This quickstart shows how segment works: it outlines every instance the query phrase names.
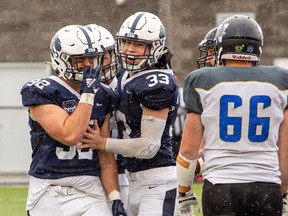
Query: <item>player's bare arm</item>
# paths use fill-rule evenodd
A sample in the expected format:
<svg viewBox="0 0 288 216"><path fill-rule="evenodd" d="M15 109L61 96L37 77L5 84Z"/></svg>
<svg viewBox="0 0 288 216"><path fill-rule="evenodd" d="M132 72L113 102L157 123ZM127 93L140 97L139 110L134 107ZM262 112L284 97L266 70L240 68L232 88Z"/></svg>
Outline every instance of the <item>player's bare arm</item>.
<svg viewBox="0 0 288 216"><path fill-rule="evenodd" d="M194 113L187 113L181 142L180 149L177 159L177 168L178 176L185 176L178 180L178 184L179 182L178 188L180 192L186 192L190 190L192 184L197 163L197 159L200 145L202 138L203 131L203 127L201 121L201 115Z"/></svg>
<svg viewBox="0 0 288 216"><path fill-rule="evenodd" d="M279 153L279 162L281 174L282 189L282 193L284 194L288 192L288 109L286 109L284 113L284 119L280 127L279 138L278 144L279 148L278 155Z"/></svg>
<svg viewBox="0 0 288 216"><path fill-rule="evenodd" d="M98 153L99 161L101 168L101 174L100 176L101 182L104 188L107 195L108 195L113 191L115 190L119 192L120 191L118 183L118 174L116 161L113 153L110 153L103 150L99 150Z"/></svg>
<svg viewBox="0 0 288 216"><path fill-rule="evenodd" d="M92 109L92 105L85 103L79 103L75 111L70 115L63 109L56 105L49 104L45 105L32 106L29 108L31 117L39 123L51 137L64 144L70 146L76 145L82 137L89 123L90 118Z"/></svg>
<svg viewBox="0 0 288 216"><path fill-rule="evenodd" d="M200 114L198 114L191 112L192 113L187 113L187 115L185 123L183 132L183 136L181 142L180 152L186 157L189 159L196 159L198 154L199 148L202 141L203 127L202 123L201 122L201 118Z"/></svg>

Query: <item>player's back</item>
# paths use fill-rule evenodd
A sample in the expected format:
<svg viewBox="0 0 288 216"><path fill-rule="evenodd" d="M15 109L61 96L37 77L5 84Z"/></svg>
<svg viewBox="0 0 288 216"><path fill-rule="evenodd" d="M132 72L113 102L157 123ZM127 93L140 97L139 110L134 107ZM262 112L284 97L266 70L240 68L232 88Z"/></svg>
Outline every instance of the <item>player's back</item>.
<svg viewBox="0 0 288 216"><path fill-rule="evenodd" d="M205 148L203 152L205 160L205 170L202 176L213 183L235 183L259 181L280 183L278 170L279 166L277 152L278 148L277 146L279 127L283 119L283 110L287 107L288 83L288 75L287 71L278 67L257 66L249 68L232 68L228 67L204 68L191 73L184 81L192 84L196 91L192 90L187 96L194 99L187 104L188 109L193 112L200 113L202 122L205 129L204 134ZM187 93L187 88L183 90ZM200 96L200 100L196 99Z"/></svg>

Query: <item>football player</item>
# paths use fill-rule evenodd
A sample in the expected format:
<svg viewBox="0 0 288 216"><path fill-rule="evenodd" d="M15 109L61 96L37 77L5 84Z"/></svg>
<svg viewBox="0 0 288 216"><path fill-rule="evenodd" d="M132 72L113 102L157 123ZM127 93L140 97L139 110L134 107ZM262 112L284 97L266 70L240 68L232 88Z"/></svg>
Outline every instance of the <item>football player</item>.
<svg viewBox="0 0 288 216"><path fill-rule="evenodd" d="M173 72L169 67L169 55L165 55L170 52L165 45L166 34L164 26L161 21L156 15L146 12L137 12L126 19L123 23L117 35L117 47L121 65L124 70L118 78L117 90L119 91L120 99L116 111L116 117L120 134L122 139L105 138L101 137L99 131L90 129L83 140L86 144L80 148L90 147L100 149L105 149L108 151L123 155L126 163L127 172L127 176L129 180L129 196L127 213L129 216L140 215L151 215L155 216L170 215L174 215L175 211L177 193L177 189L175 162L172 151L172 143L170 133L171 128L175 120L178 106L177 101L178 89Z"/></svg>
<svg viewBox="0 0 288 216"><path fill-rule="evenodd" d="M282 183L282 192L287 192L288 165L287 124L288 112L287 108L288 84L288 71L274 66L258 66L263 46L263 36L261 28L255 20L249 17L241 15L235 15L224 20L217 30L216 37L217 67L205 67L192 72L184 79L184 100L188 111L179 154L177 160L178 189L182 196L180 200L179 210L186 213L191 212L191 203L193 199L191 187L200 143L203 136L205 143L203 153L205 160L203 176L204 180L202 199L203 215L207 216L212 215L281 215L282 209L281 181Z"/></svg>
<svg viewBox="0 0 288 216"><path fill-rule="evenodd" d="M104 55L103 66L101 73L101 80L104 84L109 85L113 89L115 89L117 84L117 79L116 74L119 69L119 62L116 53L116 42L112 34L105 28L101 26L94 24L90 24L85 27L91 30L95 34L99 34L99 43L102 47L104 51ZM127 206L129 187L129 183L127 178L125 174L125 167L122 155L114 154L117 160L118 174L118 180L120 188L120 194L121 200L123 203L126 210ZM118 133L116 121L114 117L114 112L110 120L110 130L111 132L110 137L117 138Z"/></svg>
<svg viewBox="0 0 288 216"><path fill-rule="evenodd" d="M79 150L75 146L82 145L80 141L89 125L89 121L93 124L93 120L97 120L103 135L109 137L109 119L107 115L114 109L117 99L117 94L111 89L100 83L100 72L102 68L103 56L103 50L98 42L98 38L86 27L78 25L70 25L62 28L52 38L50 46L51 64L57 75L31 81L24 85L21 91L23 105L29 108L29 124L31 128L32 161L29 172L30 177L27 204L27 214L31 216L72 216L81 215L85 216L100 215L106 216L111 214L107 204L106 193L113 204L113 215L126 215L123 205L120 199L116 162L113 154L100 150L85 149Z"/></svg>
<svg viewBox="0 0 288 216"><path fill-rule="evenodd" d="M211 29L205 36L203 40L199 43L198 48L200 52L200 56L201 57L197 58L197 64L198 68L207 67L214 67L215 65L215 60L214 56L215 56L214 52L215 48L215 38L217 30L217 26L216 28Z"/></svg>

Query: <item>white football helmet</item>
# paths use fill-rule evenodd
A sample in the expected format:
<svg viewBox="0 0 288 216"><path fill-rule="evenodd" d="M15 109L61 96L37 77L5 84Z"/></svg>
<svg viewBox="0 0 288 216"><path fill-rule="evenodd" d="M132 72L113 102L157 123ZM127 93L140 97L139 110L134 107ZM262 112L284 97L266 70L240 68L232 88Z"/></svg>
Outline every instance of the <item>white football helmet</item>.
<svg viewBox="0 0 288 216"><path fill-rule="evenodd" d="M126 19L123 23L117 35L117 51L120 58L120 62L123 68L130 71L137 72L153 67L157 63L163 52L165 46L166 34L165 28L163 24L159 18L155 15L151 13L147 12L137 12ZM142 42L148 44L150 50L147 55L142 56L127 54L123 53L123 46L127 40L130 41ZM126 59L134 60L139 59L143 59L137 64L128 64Z"/></svg>
<svg viewBox="0 0 288 216"><path fill-rule="evenodd" d="M118 69L118 59L116 53L115 39L114 38L110 32L105 28L101 26L94 24L90 24L85 26L94 33L98 38L98 42L103 50L104 52L104 59L105 57L105 53L108 52L110 56L111 60L109 64L107 64L103 63L103 67L101 75L101 81L104 82L111 80L115 76Z"/></svg>
<svg viewBox="0 0 288 216"><path fill-rule="evenodd" d="M57 75L67 80L70 80L77 83L81 82L83 78L83 69L79 69L72 66L72 59L75 58L75 59L88 56L93 58L93 67L101 66L103 58L103 51L100 46L98 42L98 38L95 37L90 30L83 26L79 25L70 25L62 28L55 34L51 41L50 48L51 64Z"/></svg>

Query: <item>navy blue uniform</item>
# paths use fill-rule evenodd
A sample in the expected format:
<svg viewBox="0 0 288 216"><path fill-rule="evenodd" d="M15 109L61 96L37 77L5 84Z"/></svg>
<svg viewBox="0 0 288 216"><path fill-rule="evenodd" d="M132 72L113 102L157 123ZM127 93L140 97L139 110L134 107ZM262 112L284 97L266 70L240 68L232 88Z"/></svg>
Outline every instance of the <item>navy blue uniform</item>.
<svg viewBox="0 0 288 216"><path fill-rule="evenodd" d="M100 171L100 167L98 162L97 151L90 149L77 150L75 146L66 146L55 140L46 133L39 123L35 121L29 116L29 120L32 150L32 162L30 167L29 174L38 178L51 179L55 179L72 176L86 175L95 176L99 176ZM21 91L23 105L27 107L46 104L54 104L64 109L69 114L73 113L80 99L80 95L59 78L54 76L43 79L38 79L30 82L24 85ZM92 114L91 119L97 119L100 128L103 123L107 114L111 112L115 107L117 96L116 92L104 84L101 84L98 91L95 96L94 107Z"/></svg>
<svg viewBox="0 0 288 216"><path fill-rule="evenodd" d="M172 141L170 132L176 118L178 105L177 99L178 93L178 88L172 71L168 70L149 70L144 72L138 73L128 79L128 72L124 72L119 75L117 89L120 99L116 109L116 116L120 138L136 138L141 136L141 128L142 106L152 110L159 110L167 108L171 109L168 115L164 132L162 136L160 149L154 157L150 159L126 158L125 157L126 167L129 172L134 172L160 167L171 166L175 166L175 160L172 153Z"/></svg>

